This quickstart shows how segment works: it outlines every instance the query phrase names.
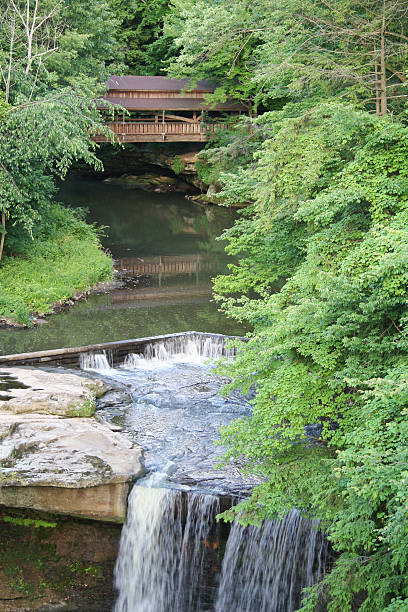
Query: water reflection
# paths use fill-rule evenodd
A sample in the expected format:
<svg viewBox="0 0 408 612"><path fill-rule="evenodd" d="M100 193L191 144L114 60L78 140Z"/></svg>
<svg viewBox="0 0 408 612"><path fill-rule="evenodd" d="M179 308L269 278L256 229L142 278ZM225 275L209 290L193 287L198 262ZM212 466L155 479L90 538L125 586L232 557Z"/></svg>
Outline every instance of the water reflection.
<svg viewBox="0 0 408 612"><path fill-rule="evenodd" d="M104 243L117 258L133 255L137 257L151 256L182 255L211 252L211 258L221 257L225 262L225 256L222 244L214 239L221 234L223 229L231 225L233 221L233 213L228 209L201 206L176 193L161 194L134 189L127 189L115 184L80 178L71 178L63 184L60 194L61 199L70 205L90 208L92 220L100 225L107 226Z"/></svg>
<svg viewBox="0 0 408 612"><path fill-rule="evenodd" d="M0 330L0 354L7 354L88 344L192 330L239 335L245 330L239 325L224 318L211 298L211 278L225 270L228 259L223 250L223 244L215 238L233 222L233 214L229 210L197 205L178 194L159 194L121 188L120 186L89 179L71 178L61 189L60 198L74 207L82 206L90 209L90 220L107 227L103 243L112 253L116 261L116 267L122 279L122 286L110 292L93 295L70 310L51 317L36 330Z"/></svg>

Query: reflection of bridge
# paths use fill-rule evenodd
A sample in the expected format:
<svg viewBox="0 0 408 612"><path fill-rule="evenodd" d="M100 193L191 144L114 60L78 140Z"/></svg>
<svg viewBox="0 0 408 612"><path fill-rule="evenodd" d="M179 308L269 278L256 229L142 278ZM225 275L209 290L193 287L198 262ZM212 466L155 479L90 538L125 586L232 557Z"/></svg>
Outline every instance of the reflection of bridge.
<svg viewBox="0 0 408 612"><path fill-rule="evenodd" d="M206 303L211 295L211 284L205 285L200 284L196 286L192 285L179 285L167 287L154 287L140 288L132 290L128 289L123 290L119 289L114 290L109 293L109 300L110 304L120 304L124 302L131 302L133 308L139 303L143 308L146 301L151 301L158 302L162 301L181 304L188 302L196 302L202 298L206 297Z"/></svg>
<svg viewBox="0 0 408 612"><path fill-rule="evenodd" d="M202 271L210 271L215 267L212 261L198 254L196 255L172 256L163 256L139 258L138 257L124 258L117 260L115 268L131 275L152 275L167 276L185 274L193 274Z"/></svg>

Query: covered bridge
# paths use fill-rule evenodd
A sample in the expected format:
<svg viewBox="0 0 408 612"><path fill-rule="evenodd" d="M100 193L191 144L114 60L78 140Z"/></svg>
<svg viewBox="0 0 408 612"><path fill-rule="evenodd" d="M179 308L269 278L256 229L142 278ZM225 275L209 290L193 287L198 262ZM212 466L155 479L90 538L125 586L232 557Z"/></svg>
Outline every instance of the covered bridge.
<svg viewBox="0 0 408 612"><path fill-rule="evenodd" d="M118 107L115 111L113 121L111 112L107 113L107 124L117 135L121 142L154 142L173 141L202 142L208 140L208 135L225 126L225 117L245 112L245 105L232 101L208 105L204 97L214 92L216 86L207 80L198 81L190 92L188 79L175 79L159 76L114 76L109 79L107 93L98 105L101 111L108 108L107 102ZM106 142L104 135L96 135L92 138L98 142Z"/></svg>

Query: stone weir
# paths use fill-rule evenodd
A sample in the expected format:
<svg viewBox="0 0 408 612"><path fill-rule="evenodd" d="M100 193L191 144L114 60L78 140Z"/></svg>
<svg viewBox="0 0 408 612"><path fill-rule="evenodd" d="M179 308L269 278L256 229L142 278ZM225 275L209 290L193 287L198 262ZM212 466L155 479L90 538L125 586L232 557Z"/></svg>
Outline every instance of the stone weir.
<svg viewBox="0 0 408 612"><path fill-rule="evenodd" d="M123 364L127 355L131 353L143 354L147 347L159 345L164 342L175 345L179 342L184 342L189 339L194 340L214 342L224 345L226 339L239 339L239 338L218 334L191 331L157 336L133 339L76 347L58 349L0 356L0 366L36 366L43 365L48 366L81 367L86 355L98 354L105 355L111 367ZM221 350L222 354L231 354L226 348Z"/></svg>

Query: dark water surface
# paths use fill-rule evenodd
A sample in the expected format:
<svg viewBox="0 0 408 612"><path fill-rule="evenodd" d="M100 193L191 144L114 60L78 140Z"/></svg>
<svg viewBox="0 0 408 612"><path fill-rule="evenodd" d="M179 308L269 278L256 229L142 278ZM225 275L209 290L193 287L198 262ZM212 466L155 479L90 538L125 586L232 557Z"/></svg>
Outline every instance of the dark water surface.
<svg viewBox="0 0 408 612"><path fill-rule="evenodd" d="M130 189L97 180L72 177L64 183L59 198L72 206L87 207L90 211L89 220L108 227L102 244L111 251L123 280L123 286L108 293L95 294L69 310L47 318L47 323L30 330L0 330L0 355L82 345L191 330L238 335L244 332L242 327L226 319L217 309L211 295L211 278L224 271L229 260L223 250L223 243L215 239L233 223L233 212L225 209L195 204L177 193L162 194Z"/></svg>

